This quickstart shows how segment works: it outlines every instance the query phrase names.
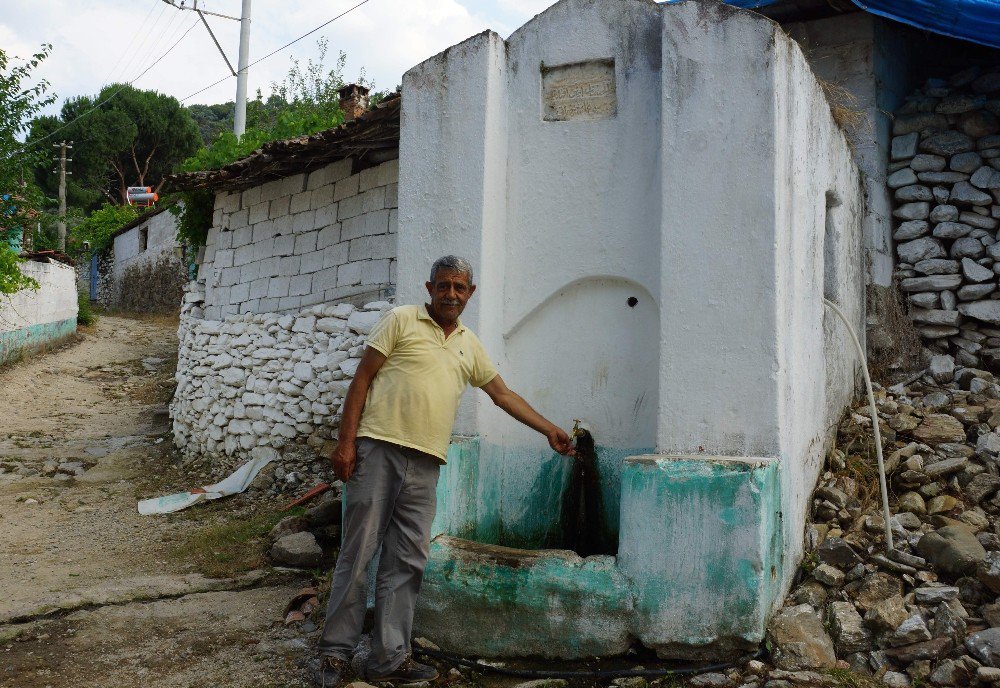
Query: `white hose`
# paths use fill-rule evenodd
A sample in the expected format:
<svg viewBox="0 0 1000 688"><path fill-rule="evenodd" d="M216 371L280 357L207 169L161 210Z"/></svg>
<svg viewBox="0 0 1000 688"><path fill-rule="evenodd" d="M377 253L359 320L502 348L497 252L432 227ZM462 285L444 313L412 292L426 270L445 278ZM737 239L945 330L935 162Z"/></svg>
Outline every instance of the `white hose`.
<svg viewBox="0 0 1000 688"><path fill-rule="evenodd" d="M886 477L878 415L870 376L868 370L865 352L850 322L838 306L830 300L823 298L824 302L845 324L859 356L865 381L873 427L876 450L885 529L886 547L887 554L891 553L894 547L890 523L890 516Z"/></svg>

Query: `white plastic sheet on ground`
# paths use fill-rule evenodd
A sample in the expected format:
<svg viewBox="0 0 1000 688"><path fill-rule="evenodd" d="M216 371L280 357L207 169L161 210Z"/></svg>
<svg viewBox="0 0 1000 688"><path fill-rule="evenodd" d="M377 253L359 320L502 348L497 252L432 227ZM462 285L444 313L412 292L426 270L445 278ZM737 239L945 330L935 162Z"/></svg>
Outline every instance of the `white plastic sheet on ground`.
<svg viewBox="0 0 1000 688"><path fill-rule="evenodd" d="M261 469L279 456L277 451L271 448L255 448L251 453L251 458L225 479L217 483L193 490L140 501L137 508L141 515L163 514L179 511L203 500L213 500L243 492L247 489Z"/></svg>

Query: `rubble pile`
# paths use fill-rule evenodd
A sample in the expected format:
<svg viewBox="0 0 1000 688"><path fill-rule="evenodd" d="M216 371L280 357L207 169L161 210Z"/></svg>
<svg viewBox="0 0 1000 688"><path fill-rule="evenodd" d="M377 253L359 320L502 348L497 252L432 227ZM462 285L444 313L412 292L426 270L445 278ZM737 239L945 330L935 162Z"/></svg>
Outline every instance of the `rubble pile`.
<svg viewBox="0 0 1000 688"><path fill-rule="evenodd" d="M911 317L927 347L965 367L987 368L1000 373L1000 293L997 289L1000 272L1000 245L996 237L1000 218L1000 68L988 72L975 67L955 75L949 80L931 79L908 99L895 115L887 184L893 190L896 206L894 235L898 258L896 279L908 298Z"/></svg>
<svg viewBox="0 0 1000 688"><path fill-rule="evenodd" d="M876 403L885 445L894 550L887 553L868 405L850 412L839 427L838 443L816 490L801 577L768 627L768 647L775 670L765 678L742 683L746 688L833 685L830 672L852 672L889 686L1000 686L1000 430L1000 385L994 374L982 369L962 368L947 374L939 370L910 385L878 389Z"/></svg>
<svg viewBox="0 0 1000 688"><path fill-rule="evenodd" d="M194 282L187 289L181 313L176 393L170 405L175 444L185 456L229 460L237 463L255 446L269 446L278 449L294 444L303 444L318 449L336 434L344 396L358 366L367 334L391 304L386 301L372 302L359 309L350 304L317 305L292 314L240 314L220 321L203 319L204 294Z"/></svg>
<svg viewBox="0 0 1000 688"><path fill-rule="evenodd" d="M270 554L272 562L278 565L301 568L330 568L335 560L334 555L340 544L340 530L342 514L340 490L335 487L326 493L302 515L292 515L283 519L270 531L269 536L271 543Z"/></svg>

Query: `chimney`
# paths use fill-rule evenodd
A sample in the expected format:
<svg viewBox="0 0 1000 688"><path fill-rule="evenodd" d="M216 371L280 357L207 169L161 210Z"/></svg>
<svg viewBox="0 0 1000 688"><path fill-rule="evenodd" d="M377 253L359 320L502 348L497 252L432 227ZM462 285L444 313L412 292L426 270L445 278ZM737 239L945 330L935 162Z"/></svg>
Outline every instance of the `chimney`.
<svg viewBox="0 0 1000 688"><path fill-rule="evenodd" d="M368 109L368 99L369 89L358 84L348 84L338 90L339 100L339 107L344 114L345 122L356 119Z"/></svg>

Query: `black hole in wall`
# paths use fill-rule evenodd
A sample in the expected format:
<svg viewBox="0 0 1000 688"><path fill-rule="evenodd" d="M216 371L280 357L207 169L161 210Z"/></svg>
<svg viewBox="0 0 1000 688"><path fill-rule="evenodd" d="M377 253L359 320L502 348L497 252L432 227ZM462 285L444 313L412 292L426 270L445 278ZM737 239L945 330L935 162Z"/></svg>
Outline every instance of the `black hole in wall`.
<svg viewBox="0 0 1000 688"><path fill-rule="evenodd" d="M635 297L629 297L627 300L627 304L630 308L634 308L637 304L639 300Z"/></svg>

